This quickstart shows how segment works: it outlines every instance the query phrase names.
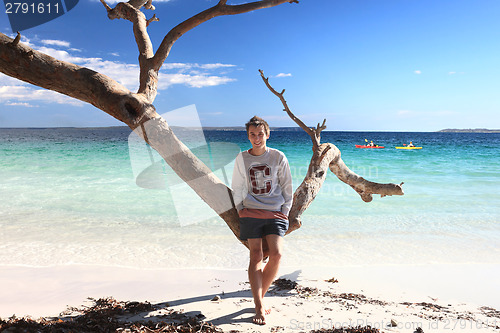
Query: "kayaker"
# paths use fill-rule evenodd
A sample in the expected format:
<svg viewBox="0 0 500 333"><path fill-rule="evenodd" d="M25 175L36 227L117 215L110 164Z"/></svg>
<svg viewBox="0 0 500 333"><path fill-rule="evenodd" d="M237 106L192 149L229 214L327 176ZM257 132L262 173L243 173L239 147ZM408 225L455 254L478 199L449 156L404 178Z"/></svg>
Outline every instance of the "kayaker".
<svg viewBox="0 0 500 333"><path fill-rule="evenodd" d="M370 141L369 145L368 143L367 146L372 147L376 146L375 145L373 142L374 141Z"/></svg>
<svg viewBox="0 0 500 333"><path fill-rule="evenodd" d="M415 147L415 146L412 142L411 140L410 143L406 146L411 147Z"/></svg>

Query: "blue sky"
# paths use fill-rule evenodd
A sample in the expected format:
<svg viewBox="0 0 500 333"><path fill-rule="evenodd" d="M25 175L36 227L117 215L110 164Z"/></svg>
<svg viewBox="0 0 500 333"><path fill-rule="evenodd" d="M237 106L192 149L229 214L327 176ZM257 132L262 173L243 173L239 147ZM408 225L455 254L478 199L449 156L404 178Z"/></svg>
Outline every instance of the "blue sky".
<svg viewBox="0 0 500 333"><path fill-rule="evenodd" d="M286 89L286 97L292 111L311 126L326 118L328 130L381 131L433 131L445 128L500 128L500 0L465 1L453 0L301 0L299 4L287 4L246 14L216 18L187 33L177 41L160 73L160 89L155 104L159 113L195 104L203 126L242 126L254 113L263 116L273 126L294 126L284 113L278 99L267 90L259 76L258 69L263 69L277 90ZM137 49L133 36L131 23L123 20L109 20L102 4L96 0L81 0L74 9L55 20L22 32L24 42L36 49L61 59L94 69L110 76L134 91L138 85ZM105 126L122 125L118 121L90 105L23 83L0 74L0 127ZM171 0L154 2L159 21L151 24L148 31L156 48L168 30L183 20L215 4L217 0ZM13 36L6 13L0 13L0 32ZM154 14L150 11L144 11L148 18Z"/></svg>

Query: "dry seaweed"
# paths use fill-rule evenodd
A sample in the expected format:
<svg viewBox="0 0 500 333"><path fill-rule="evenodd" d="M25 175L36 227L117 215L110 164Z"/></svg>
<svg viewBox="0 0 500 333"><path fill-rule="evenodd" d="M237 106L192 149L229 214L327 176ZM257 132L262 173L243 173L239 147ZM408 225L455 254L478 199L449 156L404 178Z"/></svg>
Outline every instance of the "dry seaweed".
<svg viewBox="0 0 500 333"><path fill-rule="evenodd" d="M303 297L315 296L319 294L319 290L317 288L313 288L300 286L297 282L288 279L281 278L276 280L272 283L275 285L275 290L277 291L284 290L288 291L289 290L295 290L300 297L305 298Z"/></svg>
<svg viewBox="0 0 500 333"><path fill-rule="evenodd" d="M36 320L29 318L18 318L14 316L6 320L0 320L0 332L39 333L67 333L71 332L88 333L128 332L132 333L145 332L169 332L190 333L199 332L210 333L222 331L210 323L206 323L200 320L201 316L189 317L181 313L174 311L170 311L168 315L162 317L163 321L154 322L152 321L129 322L125 321L120 318L126 315L135 314L157 310L155 307L148 302L120 302L112 298L103 298L99 299L89 299L94 303L89 307L85 307L81 309L73 308L68 309L60 318L43 318Z"/></svg>
<svg viewBox="0 0 500 333"><path fill-rule="evenodd" d="M338 279L337 279L334 277L331 278L327 280L325 280L325 282L334 283L339 283Z"/></svg>
<svg viewBox="0 0 500 333"><path fill-rule="evenodd" d="M488 317L493 318L499 318L500 320L500 311L496 310L496 309L489 307L484 306L480 308L480 310L481 312Z"/></svg>
<svg viewBox="0 0 500 333"><path fill-rule="evenodd" d="M298 283L294 281L288 279L282 278L278 279L276 279L273 283L277 291L278 290L291 290L295 289L298 285Z"/></svg>

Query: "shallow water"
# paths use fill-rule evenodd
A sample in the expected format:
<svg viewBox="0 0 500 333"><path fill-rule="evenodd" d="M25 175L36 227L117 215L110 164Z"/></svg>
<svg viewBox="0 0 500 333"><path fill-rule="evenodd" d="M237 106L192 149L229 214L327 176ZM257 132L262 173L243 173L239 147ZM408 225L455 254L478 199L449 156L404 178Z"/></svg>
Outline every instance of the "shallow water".
<svg viewBox="0 0 500 333"><path fill-rule="evenodd" d="M189 194L182 184L168 185L162 189L147 189L136 186L135 175L151 162L148 148L142 144L143 160L130 152L129 129L120 127L93 129L58 128L54 129L0 129L0 265L49 266L59 264L92 264L149 268L156 267L200 267L241 268L246 266L247 252L221 220L205 210L202 202ZM354 171L371 181L404 183L405 196L384 197L376 196L371 203L364 203L351 188L329 174L317 198L303 216L303 227L285 238L285 264L309 266L448 263L500 263L500 171L499 166L500 134L447 133L323 132L322 141L334 143L341 149L344 162ZM272 133L267 145L285 151L290 162L295 188L299 185L305 175L311 154L310 138L302 132L276 132ZM245 149L250 148L243 131L205 131L204 136L211 144L223 142ZM220 178L231 179L231 156L226 156L225 167L216 171ZM354 145L363 143L365 139L384 145L385 149L355 149ZM411 151L393 149L411 140L424 149ZM201 145L198 134L191 144ZM162 170L168 175L168 167L163 165Z"/></svg>

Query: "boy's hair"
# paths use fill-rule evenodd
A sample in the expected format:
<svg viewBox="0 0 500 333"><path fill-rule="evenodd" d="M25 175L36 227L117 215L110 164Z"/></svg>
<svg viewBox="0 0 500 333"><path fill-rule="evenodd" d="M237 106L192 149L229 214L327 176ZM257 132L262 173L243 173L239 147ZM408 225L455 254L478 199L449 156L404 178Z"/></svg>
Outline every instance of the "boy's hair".
<svg viewBox="0 0 500 333"><path fill-rule="evenodd" d="M257 116L254 116L245 124L247 133L248 135L249 127L252 126L258 127L259 126L263 126L264 128L265 133L268 135L270 134L270 128L267 122L263 119Z"/></svg>

